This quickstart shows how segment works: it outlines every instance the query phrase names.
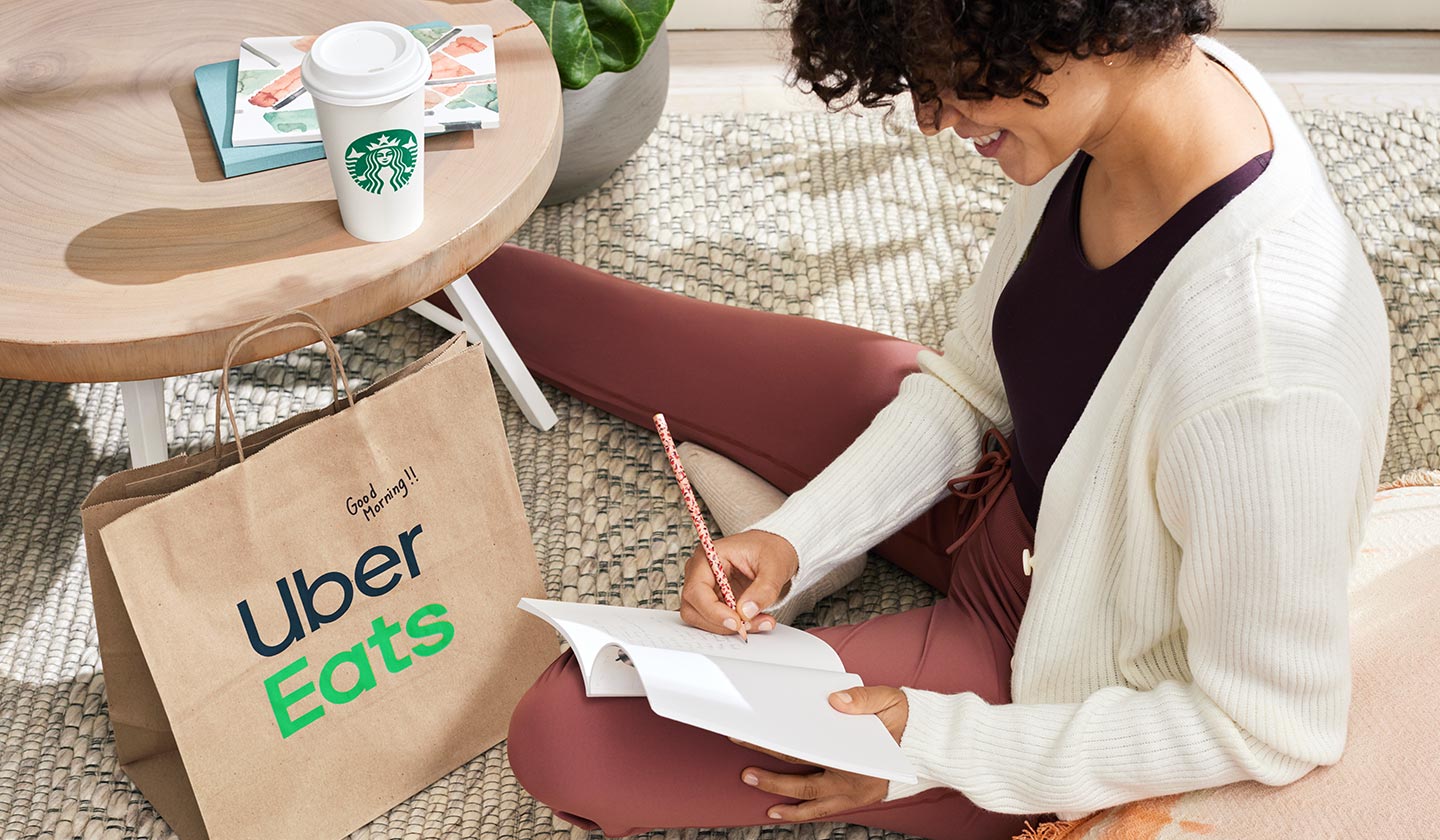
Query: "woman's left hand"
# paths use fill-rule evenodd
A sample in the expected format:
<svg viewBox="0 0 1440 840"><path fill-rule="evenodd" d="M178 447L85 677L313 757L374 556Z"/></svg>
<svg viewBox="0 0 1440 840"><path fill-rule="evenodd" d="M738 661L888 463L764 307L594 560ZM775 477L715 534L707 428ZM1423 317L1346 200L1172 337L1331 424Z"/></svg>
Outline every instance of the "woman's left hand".
<svg viewBox="0 0 1440 840"><path fill-rule="evenodd" d="M889 784L888 780L822 767L811 773L779 773L752 766L742 769L742 781L767 792L802 800L793 804L776 804L768 809L770 819L791 822L811 821L879 802L886 796ZM908 719L908 704L905 694L897 688L885 686L862 686L830 694L829 701L833 708L849 714L875 714L899 744ZM807 762L731 738L736 743L799 765Z"/></svg>

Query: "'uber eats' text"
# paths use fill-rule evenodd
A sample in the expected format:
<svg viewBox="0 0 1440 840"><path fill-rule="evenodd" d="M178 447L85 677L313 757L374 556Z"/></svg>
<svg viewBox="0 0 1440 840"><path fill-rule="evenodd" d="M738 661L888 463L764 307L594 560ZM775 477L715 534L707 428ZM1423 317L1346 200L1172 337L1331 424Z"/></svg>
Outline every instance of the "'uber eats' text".
<svg viewBox="0 0 1440 840"><path fill-rule="evenodd" d="M308 656L302 655L264 680L265 693L282 737L286 738L325 715L325 703L340 705L350 703L377 686L377 673L396 674L414 665L416 657L429 657L447 647L456 633L452 622L444 619L448 609L440 603L429 603L413 611L402 623L377 614L370 622L368 637L332 655L313 674ZM415 546L423 530L420 524L397 535L398 549L383 543L365 550L355 562L353 575L340 571L327 571L310 580L301 568L275 582L285 622L283 636L268 629L279 624L257 617L247 598L236 605L251 648L261 656L272 657L344 615L356 603L356 593L374 599L393 591L406 577L415 578L422 574ZM322 598L329 608L317 607L317 593L330 592ZM304 701L318 690L320 697ZM378 666L370 657L378 652Z"/></svg>

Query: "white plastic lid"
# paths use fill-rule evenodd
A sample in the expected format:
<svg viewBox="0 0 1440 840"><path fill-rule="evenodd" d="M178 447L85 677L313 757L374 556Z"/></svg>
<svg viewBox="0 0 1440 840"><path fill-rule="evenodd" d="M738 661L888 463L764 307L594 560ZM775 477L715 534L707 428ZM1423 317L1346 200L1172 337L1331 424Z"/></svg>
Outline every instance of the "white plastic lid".
<svg viewBox="0 0 1440 840"><path fill-rule="evenodd" d="M316 39L301 65L302 82L312 97L328 104L356 106L381 104L408 94L427 80L431 70L430 57L411 32L395 24L379 21L358 21L331 28Z"/></svg>

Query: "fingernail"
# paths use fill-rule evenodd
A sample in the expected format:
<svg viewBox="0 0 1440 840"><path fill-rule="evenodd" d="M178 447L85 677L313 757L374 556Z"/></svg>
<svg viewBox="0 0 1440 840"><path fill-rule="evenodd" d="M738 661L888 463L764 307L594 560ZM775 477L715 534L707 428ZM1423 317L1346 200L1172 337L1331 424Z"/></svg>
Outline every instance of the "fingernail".
<svg viewBox="0 0 1440 840"><path fill-rule="evenodd" d="M767 631L773 628L774 624L769 620L762 620L757 629L760 631Z"/></svg>
<svg viewBox="0 0 1440 840"><path fill-rule="evenodd" d="M768 811L768 818L775 820L781 820L780 812L774 810Z"/></svg>
<svg viewBox="0 0 1440 840"><path fill-rule="evenodd" d="M723 624L728 630L734 631L738 629L738 625L734 618L728 618L724 620Z"/></svg>
<svg viewBox="0 0 1440 840"><path fill-rule="evenodd" d="M748 773L743 774L742 778L745 783L753 786L758 784L758 778L755 774L747 772Z"/></svg>
<svg viewBox="0 0 1440 840"><path fill-rule="evenodd" d="M742 613L747 619L755 616L759 611L758 605L752 601L745 601L742 606Z"/></svg>
<svg viewBox="0 0 1440 840"><path fill-rule="evenodd" d="M846 704L850 703L852 699L848 692L838 692L833 696L840 702Z"/></svg>

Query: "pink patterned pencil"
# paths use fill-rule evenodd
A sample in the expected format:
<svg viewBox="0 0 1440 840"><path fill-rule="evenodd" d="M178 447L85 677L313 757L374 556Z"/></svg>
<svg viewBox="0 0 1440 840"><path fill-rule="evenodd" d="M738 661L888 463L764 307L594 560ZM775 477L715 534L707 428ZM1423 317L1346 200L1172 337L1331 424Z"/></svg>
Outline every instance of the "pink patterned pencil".
<svg viewBox="0 0 1440 840"><path fill-rule="evenodd" d="M663 414L658 412L653 418L667 457L681 490L684 502L721 593L728 607L735 611L738 621L738 632L741 639L748 643L747 632L748 623L739 610L731 586L720 562L695 496L687 477Z"/></svg>

